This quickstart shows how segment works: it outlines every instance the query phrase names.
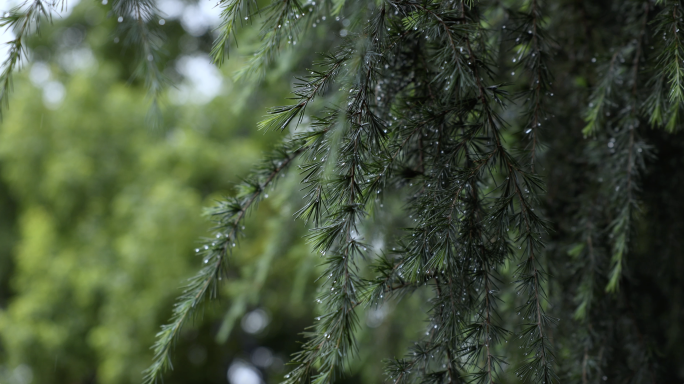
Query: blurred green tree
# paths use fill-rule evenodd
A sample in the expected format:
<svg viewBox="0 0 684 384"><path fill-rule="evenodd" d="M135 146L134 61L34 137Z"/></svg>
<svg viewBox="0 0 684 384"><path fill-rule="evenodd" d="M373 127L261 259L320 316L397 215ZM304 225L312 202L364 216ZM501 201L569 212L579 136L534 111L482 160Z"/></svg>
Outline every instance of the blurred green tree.
<svg viewBox="0 0 684 384"><path fill-rule="evenodd" d="M190 276L196 267L193 251L209 224L200 214L201 208L231 192L234 181L245 173L273 138L249 133L259 116L239 113L246 104L262 109L287 93L287 82L269 81L259 88L233 89L231 108L218 101L196 104L187 97L205 97L186 79L173 102L181 104L163 111L167 129L154 131L145 126L148 109L144 84L129 84L136 57L119 55L126 50L114 41L116 21L106 18L106 9L102 4L82 3L72 10L70 17L42 27L42 34L28 39L35 60L17 80L11 113L4 115L0 143L2 223L2 262L0 334L1 345L0 382L25 383L31 376L34 383L98 382L103 383L138 383L152 356L149 349L159 324L166 317L180 281ZM223 314L211 313L189 330L179 349L188 363L171 382L197 382L200 376L211 382L225 380L228 364L238 355L247 360L258 342L246 331L248 347L233 339L228 348L212 346L215 328L223 322ZM299 287L298 306L287 315L278 314L289 309L275 306L271 314L292 319L293 325L269 328L268 333L261 332L259 337L274 339L274 359L263 367L277 373L294 346L280 335L296 333L298 321L311 309ZM264 215L255 220L264 228L246 243L242 262L236 261L235 276L254 276L250 259L268 252L265 239L279 233ZM187 35L178 21L169 20L167 30L178 58L200 61L207 37ZM243 296L243 291L257 292L249 281L226 287L226 295ZM265 305L250 295L233 314L239 318L248 310ZM182 74L176 61L169 61L167 73L180 79ZM265 205L279 210L286 203L275 201ZM221 93L233 87L226 78ZM268 271L268 263L259 269L261 276ZM287 238L280 242L287 247L293 240ZM282 293L289 300L289 290Z"/></svg>

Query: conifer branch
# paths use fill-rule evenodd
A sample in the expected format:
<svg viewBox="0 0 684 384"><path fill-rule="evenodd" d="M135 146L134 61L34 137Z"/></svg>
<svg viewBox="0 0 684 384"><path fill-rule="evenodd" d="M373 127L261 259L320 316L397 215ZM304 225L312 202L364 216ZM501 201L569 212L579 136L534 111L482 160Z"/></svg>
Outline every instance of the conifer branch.
<svg viewBox="0 0 684 384"><path fill-rule="evenodd" d="M283 130L293 121L298 118L296 125L299 125L307 106L319 95L327 90L339 73L341 69L350 58L351 49L345 44L334 54L324 56L324 59L317 65L323 67L323 71L311 71L311 74L304 78L300 78L293 92L297 101L295 104L273 108L267 117L258 124L259 129L276 129Z"/></svg>
<svg viewBox="0 0 684 384"><path fill-rule="evenodd" d="M653 118L640 109L642 89L650 87L659 88L658 81L640 82L641 67L645 61L644 43L652 4L647 1L634 1L625 5L622 17L630 21L626 28L633 31L631 41L620 46L614 53L614 64L617 75L612 81L614 90L606 100L607 106L600 124L596 125L594 133L601 140L587 148L587 153L595 153L592 164L596 169L597 188L586 192L582 199L586 205L579 214L580 241L572 247L568 253L580 268L575 298L576 306L574 318L583 322L582 337L583 350L576 351L578 357L582 356L581 377L584 383L604 376L603 367L607 362L604 352L605 348L622 349L627 342L623 339L614 346L602 331L606 331L605 315L607 311L618 313L622 311L619 301L630 302L606 296L605 292L616 293L619 289L624 296L624 289L620 290L620 282L624 274L623 270L634 230L634 220L639 209L640 179L644 171L646 159L650 157L650 148L638 134L639 122ZM650 363L645 351L631 355L630 360L639 361L637 372ZM609 325L621 333L620 320ZM598 358L590 353L599 344ZM654 101L652 93L646 101L647 105ZM624 64L631 55L631 65ZM608 253L610 258L605 257L604 253Z"/></svg>
<svg viewBox="0 0 684 384"><path fill-rule="evenodd" d="M608 109L612 106L609 100L614 94L613 88L617 79L624 74L624 68L616 64L616 59L620 52L614 52L608 65L602 70L603 74L600 81L594 90L589 100L589 107L586 112L584 121L588 124L581 130L585 137L590 135L594 135L600 128L604 120L604 116L609 116Z"/></svg>
<svg viewBox="0 0 684 384"><path fill-rule="evenodd" d="M519 309L533 322L524 328L522 334L532 336L525 340L524 347L527 351L525 355L535 353L516 372L526 380L532 379L539 383L552 383L560 381L553 368L554 356L544 329L550 324L554 324L557 320L545 314L542 304L546 297L542 285L545 281L545 274L537 254L542 246L540 238L547 229L546 223L533 212L532 201L524 195L531 194L533 200L535 192L543 187L539 178L521 168L504 147L497 122L500 121L490 106L486 91L479 74L479 66L475 65L473 71L478 94L481 101L481 114L484 124L484 129L490 136L495 144L490 158L496 158L501 164L507 175L501 198L494 204L495 212L493 218L500 217L509 208L514 209L513 200L517 201L518 211L516 215L518 234L516 241L522 243L519 248L527 255L516 271L518 292L527 294L529 300ZM484 59L479 62L474 53L469 39L465 41L469 56L476 63L485 63ZM499 100L496 96L494 100Z"/></svg>
<svg viewBox="0 0 684 384"><path fill-rule="evenodd" d="M664 42L660 44L660 49L655 66L656 74L652 82L653 90L645 104L650 115L649 120L650 124L659 126L666 122L665 129L669 132L673 132L678 128L679 116L684 105L684 44L681 38L680 32L682 13L679 0L667 1L665 6L655 18L656 27L654 31L656 38L662 33L662 38ZM667 100L663 97L667 92ZM664 89L667 84L668 88Z"/></svg>
<svg viewBox="0 0 684 384"><path fill-rule="evenodd" d="M175 305L170 323L164 326L156 336L157 340L153 348L155 356L153 364L145 371L144 384L152 384L158 382L164 370L172 367L170 354L174 342L178 337L183 327L204 301L217 295L218 283L224 273L226 261L236 244L243 228L242 223L248 212L264 197L268 196L265 192L299 155L306 151L308 147L296 147L297 141L286 140L280 147L274 150L264 163L246 180L238 186L238 195L230 200L221 201L216 207L208 210L208 214L216 220L215 239L210 239L202 246L194 251L203 257L204 267L191 279Z"/></svg>
<svg viewBox="0 0 684 384"><path fill-rule="evenodd" d="M573 316L574 320L585 321L591 311L595 298L596 285L595 280L602 264L603 257L599 250L594 246L596 233L597 230L592 219L592 212L596 210L595 204L591 205L579 213L580 223L582 230L579 235L579 241L568 251L568 255L574 259L578 260L578 265L582 266L579 273L580 279L574 299L577 304Z"/></svg>
<svg viewBox="0 0 684 384"><path fill-rule="evenodd" d="M530 10L528 14L522 15L523 23L517 31L520 35L519 39L527 43L526 47L521 46L513 60L517 63L516 67L522 66L530 75L530 87L528 91L521 92L521 97L526 97L523 107L527 109L524 113L525 120L523 124L524 135L528 137L530 156L530 170L534 173L538 147L540 143L539 132L542 125L542 120L546 120L546 113L543 102L543 94L549 95L550 84L552 77L548 69L548 47L546 33L541 24L543 19L540 2L536 0L530 0L528 6Z"/></svg>
<svg viewBox="0 0 684 384"><path fill-rule="evenodd" d="M160 58L164 37L159 24L160 19L159 12L153 0L114 0L111 5L119 23L121 32L126 36L123 42L133 46L136 52L138 63L135 73L136 77L143 79L152 103L149 113L149 120L152 125L157 125L161 123L160 108L160 98L167 81L160 68Z"/></svg>
<svg viewBox="0 0 684 384"><path fill-rule="evenodd" d="M248 64L241 69L237 74L238 78L253 76L264 77L266 68L275 60L286 35L288 44L296 45L301 32L300 23L312 19L306 15L310 16L313 11L312 5L308 9L301 5L299 0L273 0L261 13L265 14L266 19L262 25L262 45L260 49L255 52L249 60Z"/></svg>
<svg viewBox="0 0 684 384"><path fill-rule="evenodd" d="M339 207L328 215L326 225L316 228L308 238L314 245L314 249L325 256L327 252L324 291L317 300L326 308L326 315L317 318L316 331L307 335L310 339L303 346L302 351L293 356L293 361L298 366L287 375L285 383L300 383L310 378L315 384L331 383L344 369L345 361L357 350L353 333L359 322L353 309L361 302L356 290L361 289L361 281L358 275L357 260L365 254L368 246L361 242L358 225L366 215L363 191L366 173L363 162L372 156L371 150L381 148L384 137L384 128L371 109L370 95L372 91L375 68L379 62L376 51L384 42L384 36L380 33L385 15L383 7L367 30L367 49L360 52L360 64L350 70L352 84L345 114L346 122L338 124L342 138L339 157L336 161L339 165L334 179L326 183L327 191L315 197L325 197L327 206ZM321 177L321 172L314 165L307 177ZM315 85L309 94L314 94L318 91ZM312 190L323 189L322 185ZM314 366L318 373L313 375Z"/></svg>
<svg viewBox="0 0 684 384"><path fill-rule="evenodd" d="M455 365L455 357L456 353L453 350L453 345L455 345L457 340L453 339L456 335L447 335L443 348L444 348L447 357L446 362L446 368L448 375L448 382L455 383L463 382ZM452 311L447 310L444 304L439 305L438 316L440 321L439 322L442 327L446 326L448 330L454 329L453 323L453 319L450 319L453 315L453 309L456 308L451 287L447 285L446 289L449 291L448 300L450 305L449 309L452 309ZM435 277L435 285L437 292L437 303L441 302L444 298L445 295L442 289L439 277Z"/></svg>
<svg viewBox="0 0 684 384"><path fill-rule="evenodd" d="M40 33L41 17L52 23L52 12L61 4L64 6L64 0L33 0L27 1L0 16L0 27L15 34L15 38L5 43L9 46L7 57L1 65L2 71L0 74L0 120L3 115L3 111L9 107L9 97L13 87L13 75L26 60L28 52L24 42L31 33Z"/></svg>
<svg viewBox="0 0 684 384"><path fill-rule="evenodd" d="M611 235L613 239L611 265L608 282L606 288L607 293L618 291L625 255L628 251L628 245L632 228L632 218L634 214L634 210L638 210L638 202L636 196L640 189L638 183L639 173L645 166L645 159L649 152L648 147L638 139L636 131L639 125L638 96L638 68L641 58L643 40L648 19L649 3L644 3L641 31L636 41L635 54L632 62L631 79L631 98L626 116L620 121L621 129L616 137L612 139L613 145L609 142L608 146L615 149L615 162L624 159L626 153L625 163L617 166L625 169L625 176L623 180L615 184L615 196L618 209L614 220L610 225Z"/></svg>
<svg viewBox="0 0 684 384"><path fill-rule="evenodd" d="M325 187L325 160L328 153L331 139L329 134L338 121L338 111L331 109L325 109L323 118L315 117L310 132L305 132L296 136L308 144L311 148L307 157L308 162L300 166L301 172L304 176L302 183L306 186L302 189L308 191L303 198L306 199L306 203L293 215L297 218L304 219L307 223L312 220L314 227L319 227L324 212L328 212L326 203L328 198L324 195Z"/></svg>
<svg viewBox="0 0 684 384"><path fill-rule="evenodd" d="M636 196L639 190L638 179L638 172L645 167L645 159L649 154L647 145L637 138L637 130L639 123L638 67L642 58L642 46L648 19L648 3L643 3L642 7L633 11L639 13L639 31L635 39L618 50L613 54L606 75L599 84L592 97L595 107L591 103L587 120L588 124L582 132L586 134L596 134L613 124L616 133L606 141L607 150L602 150L604 159L600 166L602 177L610 182L604 185L612 211L609 215L612 219L608 228L611 234L611 264L606 289L607 293L618 291L625 256L628 252L628 248L634 212L638 207ZM633 51L632 63L629 71L622 63L626 61L623 56ZM621 87L628 84L632 86L622 88L624 94L619 92ZM628 72L630 76L625 82L624 77ZM615 108L623 104L624 108ZM659 60L663 59L662 53Z"/></svg>
<svg viewBox="0 0 684 384"><path fill-rule="evenodd" d="M228 48L231 38L235 39L237 45L235 33L238 23L242 24L242 15L247 15L243 18L250 23L253 18L259 11L258 5L256 0L221 0L218 5L221 9L221 24L217 29L218 35L214 41L211 52L212 59L217 66L221 66L229 55Z"/></svg>
<svg viewBox="0 0 684 384"><path fill-rule="evenodd" d="M468 382L462 377L463 365L457 355L458 351L453 348L460 343L459 334L460 311L468 310L454 299L454 291L450 283L442 282L450 279L442 273L432 272L425 273L418 285L427 284L428 280L435 279L436 297L432 300L431 318L426 332L427 340L417 343L411 350L405 359L388 361L387 373L393 383L408 383L413 376L425 383L439 383L443 382L460 383ZM412 371L420 371L422 378L418 375L414 375ZM395 269L400 271L402 264L396 264Z"/></svg>

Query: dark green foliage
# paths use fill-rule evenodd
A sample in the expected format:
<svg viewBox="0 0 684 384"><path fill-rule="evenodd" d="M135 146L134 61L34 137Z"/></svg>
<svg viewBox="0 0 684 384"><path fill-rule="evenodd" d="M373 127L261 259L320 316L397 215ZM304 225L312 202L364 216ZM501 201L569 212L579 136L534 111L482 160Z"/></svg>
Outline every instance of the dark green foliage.
<svg viewBox="0 0 684 384"><path fill-rule="evenodd" d="M319 278L318 313L283 383L331 383L349 371L349 364L358 354L359 311L427 290L426 328L406 355L386 362L387 380L392 383L599 382L643 383L681 380L681 283L674 278L684 270L681 260L681 208L677 177L681 178L681 115L684 104L684 53L680 28L684 10L680 1L616 1L612 2L447 0L310 1L278 0L262 6L261 2L222 0L223 20L213 51L214 61L221 65L238 25L261 18L263 43L242 73L263 75L286 46L317 37L311 31L324 17L342 19L342 29L327 27L334 43L295 83L293 104L272 109L258 127L268 130L292 131L258 169L239 186L236 197L225 199L208 211L216 224L215 232L197 252L205 265L178 300L170 323L161 328L146 383L157 383L169 361L174 338L206 297L213 297L242 230L243 219L281 173L296 163L301 175L305 199L295 216L309 224L311 251L322 256L323 272ZM386 230L389 246L373 250L368 223L385 210L383 201L399 197L406 203L401 214L405 231ZM159 35L131 30L144 54L158 48ZM138 19L155 20L154 5L142 0L128 0L115 6L141 7ZM157 94L153 53L144 67Z"/></svg>
<svg viewBox="0 0 684 384"><path fill-rule="evenodd" d="M308 143L299 150L305 155L300 165L307 194L299 216L314 224L309 240L326 261L319 300L321 311L285 382L332 383L356 351L357 305L375 305L429 284L433 290L427 332L406 358L388 362L388 378L394 382L466 382L491 383L508 379L513 371L523 382L560 383L563 366L557 357L558 340L568 336L551 337L561 316L567 318L567 312L550 313L548 254L545 249L554 222L542 217L544 185L537 162L544 157L543 138L552 103L551 53L559 48L545 28L559 27L543 15L546 4L534 0L515 6L417 1L385 1L374 4L344 4L351 20L347 38L295 87L296 103L274 109L260 127L284 129L293 122L301 124L307 105L322 93L347 106L323 111L309 129L295 137ZM628 2L613 10L631 26L626 42L619 42L607 62L598 67L603 74L589 101L583 134L600 138L585 149L599 180L606 179L598 189L590 188L581 196L602 201L599 228L591 220L596 214L589 204L579 215L579 242L569 252L582 271L575 297L576 329L588 326L591 343L585 348L582 378L588 378L588 353L606 332L623 332L627 338L636 321L614 316L613 324L602 318L603 333L590 325L593 318L619 300L602 292L619 292L639 206L640 176L652 151L636 131L642 119L673 132L678 125L681 97L677 4L666 4L651 23L652 3ZM388 254L373 261L360 224L377 209L386 194L404 190L412 226ZM647 35L667 31L660 54L651 58L660 76L649 82L639 79ZM633 380L651 380L653 357L645 344L626 351ZM266 20L267 26L294 12L289 28L298 25L299 3L282 2ZM255 57L267 63L280 41L277 29L266 33L266 45ZM614 362L607 351L592 362L595 378ZM507 83L501 61L511 57L518 91ZM518 313L517 322L504 321L501 309ZM200 275L201 285L212 282L213 273ZM639 87L650 87L652 94L644 101ZM252 182L248 196L260 190L260 182ZM502 299L505 292L516 292L513 302ZM333 82L339 83L340 93L327 92ZM233 216L245 209L234 203ZM168 346L171 339L160 339L160 347ZM196 303L187 298L179 306ZM643 343L642 335L633 340Z"/></svg>

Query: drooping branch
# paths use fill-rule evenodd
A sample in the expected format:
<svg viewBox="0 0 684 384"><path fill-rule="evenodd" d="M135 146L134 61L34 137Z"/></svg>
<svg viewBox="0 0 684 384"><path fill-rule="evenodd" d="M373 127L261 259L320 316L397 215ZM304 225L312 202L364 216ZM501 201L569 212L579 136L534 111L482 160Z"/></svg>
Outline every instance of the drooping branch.
<svg viewBox="0 0 684 384"><path fill-rule="evenodd" d="M144 383L151 384L159 381L164 370L172 367L170 353L174 342L178 337L183 327L206 299L216 296L218 283L224 273L226 261L236 244L243 227L242 223L247 214L263 197L266 191L291 164L294 160L309 148L295 146L296 142L287 141L275 150L259 168L238 187L239 193L235 198L220 202L217 206L210 209L208 213L216 222L215 237L196 249L196 253L202 257L204 266L188 283L175 305L170 323L163 326L160 332L156 335L157 340L153 348L155 356L153 364L145 371Z"/></svg>
<svg viewBox="0 0 684 384"><path fill-rule="evenodd" d="M8 47L7 57L0 66L2 70L0 74L0 120L2 117L3 111L9 107L9 97L13 87L13 75L20 68L22 64L26 62L28 53L26 45L26 39L33 33L39 33L41 20L42 18L52 23L52 13L65 1L61 0L32 0L16 7L0 16L0 27L15 34L15 38L6 43Z"/></svg>

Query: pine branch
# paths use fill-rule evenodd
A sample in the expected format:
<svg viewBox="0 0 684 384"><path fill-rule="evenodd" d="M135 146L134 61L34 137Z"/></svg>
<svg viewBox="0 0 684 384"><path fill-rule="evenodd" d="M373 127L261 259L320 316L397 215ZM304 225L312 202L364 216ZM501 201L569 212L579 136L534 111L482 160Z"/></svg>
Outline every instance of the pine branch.
<svg viewBox="0 0 684 384"><path fill-rule="evenodd" d="M351 52L350 48L347 44L343 44L337 51L336 54L325 56L318 66L323 67L323 71L311 71L311 74L304 78L300 78L293 92L297 101L295 104L273 108L267 117L258 124L259 129L278 129L283 130L293 121L298 118L296 125L299 125L307 106L319 95L326 91L334 80L338 75L341 69L350 58Z"/></svg>
<svg viewBox="0 0 684 384"><path fill-rule="evenodd" d="M576 274L580 279L574 299L577 304L577 306L573 315L574 319L581 321L585 321L591 311L595 298L596 284L595 280L600 273L604 259L602 251L594 245L597 241L597 229L593 219L593 213L599 209L595 204L591 204L578 213L579 224L582 229L578 236L578 242L574 244L568 252L569 256L576 260L575 265L581 266Z"/></svg>
<svg viewBox="0 0 684 384"><path fill-rule="evenodd" d="M32 33L40 33L41 17L52 23L52 13L61 3L64 7L64 0L34 0L32 1L27 1L21 5L16 7L0 16L0 27L15 34L15 38L7 42L8 47L8 56L1 65L2 71L0 74L0 120L2 117L3 111L9 107L9 97L13 87L13 75L26 60L28 52L25 45L26 38Z"/></svg>
<svg viewBox="0 0 684 384"><path fill-rule="evenodd" d="M603 72L601 79L594 90L589 100L589 107L586 112L584 121L588 124L581 130L585 137L590 135L594 135L600 128L604 120L604 116L610 116L608 110L611 106L609 99L614 96L613 86L619 81L624 72L624 67L617 65L616 60L620 52L618 51L613 54L608 65L603 67L601 71Z"/></svg>
<svg viewBox="0 0 684 384"><path fill-rule="evenodd" d="M520 308L533 322L523 329L523 334L532 336L523 343L528 355L534 353L516 372L526 380L532 379L539 383L552 383L560 381L553 368L554 357L548 338L545 334L545 328L558 320L544 314L542 302L546 298L542 286L546 278L538 254L542 246L541 237L547 230L547 224L533 212L534 193L542 188L540 178L522 169L504 147L497 122L500 121L489 104L489 99L479 74L479 65L473 68L482 110L481 114L484 124L484 130L490 134L495 145L491 158L497 158L508 176L502 187L502 195L494 205L495 211L493 218L499 217L509 208L514 211L514 201L517 201L518 212L514 215L518 232L517 242L523 243L519 248L527 255L516 271L518 292L527 294L528 302ZM474 54L470 40L466 40L466 45L470 58L477 63L486 63L485 59L478 61ZM499 232L501 234L505 220L498 220ZM494 97L497 103L500 98ZM530 193L533 197L527 197Z"/></svg>
<svg viewBox="0 0 684 384"><path fill-rule="evenodd" d="M489 337L498 343L498 333L505 331L492 324L492 314L495 291L487 273L482 280L483 271L497 264L496 257L498 253L485 249L484 244L489 243L489 236L482 235L480 224L482 217L477 217L481 197L476 186L479 182L480 172L492 166L498 151L481 154L479 143L480 135L497 129L495 121L499 120L490 107L490 99L499 104L502 94L494 87L486 89L482 84L477 71L479 65L486 65L486 59L479 60L473 53L467 34L459 36L460 44L465 45L466 53L462 55L460 50L451 49L453 54L469 57L468 67L465 60L453 62L455 66L461 64L468 69L452 70L456 73L468 73L468 79L459 79L460 84L471 84L468 88L460 87L459 92L463 97L459 105L463 107L453 120L462 122L472 116L476 121L481 119L485 122L464 127L464 133L455 144L443 143L443 133L437 145L437 153L427 152L437 160L443 152L440 148L449 148L447 158L436 162L436 170L425 169L426 181L414 204L415 213L420 221L411 238L403 268L410 280L425 281L429 278L433 267L439 269L446 268L446 273L451 274L464 266L450 266L455 260L450 255L463 253L466 263L485 263L473 265L473 270L478 271L476 281L482 281L486 289L481 296L487 316L477 318L481 321L466 328L464 335L471 340L471 347L461 352L468 356L471 364L475 365L478 356L483 355L483 367L474 379L482 381L493 381L494 372L499 361L491 352ZM464 196L468 204L462 208L462 228L454 229L454 208ZM467 160L466 170L455 178L448 176L449 165L474 157L475 159ZM444 18L434 11L430 11L432 18L438 21L438 28L445 28ZM453 337L436 342L451 355L449 344L453 342ZM442 201L445 189L450 189L455 198ZM449 126L446 120L440 119L433 127ZM451 250L459 242L465 244L462 249ZM432 380L436 373L427 373L423 376ZM477 98L475 103L471 102L473 89ZM461 26L460 30L470 30L471 26ZM441 176L437 179L431 179L432 174ZM497 242L496 249L502 246ZM407 24L410 28L416 24ZM446 326L440 323L440 329Z"/></svg>
<svg viewBox="0 0 684 384"><path fill-rule="evenodd" d="M310 5L307 9L301 4L299 0L274 0L261 12L265 15L266 19L262 25L262 45L260 49L256 51L250 59L247 65L242 68L237 74L237 78L256 76L260 78L264 76L266 68L274 61L286 36L288 44L296 45L302 30L299 23L306 22L310 22L313 9Z"/></svg>
<svg viewBox="0 0 684 384"><path fill-rule="evenodd" d="M242 223L247 214L263 197L267 188L274 184L280 174L300 155L307 150L307 147L296 147L297 141L288 139L267 158L263 165L238 187L238 195L233 199L222 201L215 207L209 210L208 214L216 220L215 239L210 239L201 247L196 249L196 253L202 256L205 266L191 279L175 305L170 323L163 326L161 331L156 335L157 340L153 348L155 355L153 364L145 371L144 383L149 384L158 382L164 370L172 367L170 355L173 343L178 337L183 327L207 297L211 298L217 295L218 282L224 273L226 259L230 256L242 230Z"/></svg>
<svg viewBox="0 0 684 384"><path fill-rule="evenodd" d="M463 365L457 355L459 351L453 348L462 342L459 338L460 328L458 324L461 320L460 311L466 311L466 307L454 298L454 289L451 283L442 283L451 279L444 274L439 274L431 271L425 274L421 281L416 283L405 282L401 285L414 287L425 284L430 280L434 279L436 296L432 301L431 317L426 332L426 340L416 344L405 359L387 362L387 373L392 383L409 383L413 377L423 383L441 383L445 382L460 383L467 382L462 377ZM398 264L394 266L394 271L399 271L402 265Z"/></svg>
<svg viewBox="0 0 684 384"><path fill-rule="evenodd" d="M646 102L647 111L650 115L649 121L653 125L661 125L667 120L665 128L668 132L673 132L678 128L679 116L684 105L684 46L680 34L681 20L682 16L681 5L679 0L667 1L665 6L655 19L656 27L654 31L654 36L659 36L662 32L662 38L664 42L660 44L660 50L655 67L656 73L653 83L653 91ZM667 100L663 98L667 90ZM666 84L669 89L664 89Z"/></svg>
<svg viewBox="0 0 684 384"><path fill-rule="evenodd" d="M258 3L254 0L221 0L217 6L221 8L221 24L217 29L218 35L214 41L211 52L212 59L217 66L221 66L228 57L228 47L231 37L235 39L236 43L235 33L238 23L242 23L242 16L245 15L244 20L251 23L255 15L259 13Z"/></svg>
<svg viewBox="0 0 684 384"><path fill-rule="evenodd" d="M125 43L133 46L136 52L138 64L135 72L135 76L144 80L152 104L148 115L150 123L155 126L161 123L160 108L160 98L167 81L160 68L159 60L164 39L164 35L161 30L159 12L153 0L113 0L112 8L120 25L121 33L125 34Z"/></svg>
<svg viewBox="0 0 684 384"><path fill-rule="evenodd" d="M611 139L613 144L609 143L609 147L614 148L616 153L614 157L616 163L626 161L617 167L618 174L626 173L625 177L615 184L615 197L618 209L616 217L610 225L613 239L613 254L611 260L611 269L608 283L606 287L606 292L614 292L618 290L624 261L624 257L628 250L629 237L632 230L631 222L634 211L638 209L638 202L636 198L640 188L638 183L639 179L639 172L645 168L645 158L650 155L649 147L637 137L636 130L639 125L638 96L638 72L642 51L642 46L648 18L649 4L644 2L643 9L642 24L641 31L637 40L632 66L632 78L631 103L625 117L620 121L621 129L616 138Z"/></svg>
<svg viewBox="0 0 684 384"><path fill-rule="evenodd" d="M390 3L401 10L406 16L404 26L408 31L421 31L412 33L417 36L427 31L428 41L435 42L434 62L439 64L439 70L435 75L435 81L440 89L444 89L445 92L439 92L440 96L444 98L442 102L449 100L454 90L459 91L468 89L474 85L472 77L468 68L471 64L464 52L463 42L467 35L476 31L478 27L473 23L466 23L462 13L455 10L442 9L438 3L414 0L390 1Z"/></svg>
<svg viewBox="0 0 684 384"><path fill-rule="evenodd" d="M417 289L421 284L417 282L406 281L402 275L401 270L401 256L396 256L391 259L383 254L372 266L372 270L376 275L374 279L365 282L361 301L367 303L367 305L376 307L382 304L386 301L392 298L399 300L399 298ZM395 248L392 253L396 253Z"/></svg>
<svg viewBox="0 0 684 384"><path fill-rule="evenodd" d="M530 156L530 169L534 173L538 148L540 144L540 130L547 114L544 108L544 95L553 95L550 91L552 76L549 70L549 45L547 41L547 33L542 26L543 18L540 1L530 0L528 4L529 13L520 16L522 20L521 26L515 31L519 33L521 43L526 43L526 47L521 44L516 57L512 60L522 69L527 71L530 76L530 84L529 91L523 91L520 96L525 98L523 106L526 110L523 114L525 119L524 126L524 134L528 137Z"/></svg>
<svg viewBox="0 0 684 384"><path fill-rule="evenodd" d="M372 91L375 68L380 62L374 51L382 46L383 37L379 32L386 13L381 8L367 32L368 48L359 52L362 64L349 69L353 81L345 115L346 121L338 125L342 139L337 161L338 165L335 178L324 185L317 180L318 186L313 190L326 189L320 196L325 197L327 206L339 207L329 213L324 226L315 228L309 238L317 252L327 254L324 290L317 301L324 306L326 316L318 317L315 332L306 335L310 338L303 346L302 351L293 356L293 361L298 366L287 375L285 383L299 383L311 378L314 384L331 383L344 369L345 361L357 350L353 334L359 322L353 309L361 303L357 290L361 288L361 281L358 275L357 260L365 255L368 246L361 242L358 225L366 215L363 192L366 174L364 161L372 156L372 150L380 147L384 137L384 130L371 108L370 95ZM307 176L321 179L320 165L314 165Z"/></svg>
<svg viewBox="0 0 684 384"><path fill-rule="evenodd" d="M625 257L628 248L634 212L639 209L636 197L639 191L639 173L645 166L645 159L649 155L648 146L638 138L637 131L639 124L639 67L643 51L642 46L647 26L649 3L639 3L640 7L633 10L639 16L632 18L639 21L638 36L613 54L606 74L591 97L596 106L591 107L587 120L589 124L582 133L595 134L612 126L615 134L608 138L606 145L601 151L604 159L599 165L602 178L609 181L605 186L605 192L612 211L608 216L613 217L608 228L611 234L611 245L612 251L611 264L606 291L611 292L618 290ZM630 69L621 64L627 61L623 58L629 54L633 55ZM629 73L630 77L626 80L623 76ZM663 60L662 53L659 60Z"/></svg>
<svg viewBox="0 0 684 384"><path fill-rule="evenodd" d="M304 219L307 224L310 219L313 223L314 227L319 227L320 223L325 212L329 213L326 203L328 198L324 195L326 178L325 171L325 163L326 157L329 153L331 139L329 133L338 122L338 112L334 110L329 109L324 111L324 118L315 117L310 131L297 135L297 137L307 143L312 148L308 153L307 160L308 162L299 167L304 177L301 183L305 185L303 190L308 191L303 198L307 201L293 216L300 219Z"/></svg>
<svg viewBox="0 0 684 384"><path fill-rule="evenodd" d="M578 215L579 241L568 251L578 267L579 278L575 297L576 307L574 317L584 323L581 329L583 350L578 349L575 354L581 358L581 377L583 381L596 380L605 374L603 370L608 363L604 348L622 349L625 344L624 338L611 347L607 333L609 328L613 332L619 331L619 320L605 322L605 312L616 313L616 319L620 318L620 302L613 297L606 296L605 292L616 293L620 288L620 281L624 275L623 269L634 229L635 214L639 209L640 178L644 171L646 159L650 156L650 147L639 137L638 128L647 117L640 108L643 83L640 78L645 53L643 47L645 40L651 3L646 1L635 1L624 4L622 17L630 22L626 26L632 33L631 40L618 48L614 54L614 65L621 74L613 83L614 90L606 100L605 116L594 129L599 141L588 146L586 153L592 153L591 163L597 170L591 179L597 179L596 187L586 192L582 198L586 206ZM600 345L598 357L589 353ZM644 359L638 366L648 366L648 359ZM657 87L657 82L650 81L646 84ZM610 254L610 261L605 257L604 252ZM627 62L627 58L631 58L629 68ZM639 353L639 359L645 357ZM649 98L652 102L653 93Z"/></svg>

